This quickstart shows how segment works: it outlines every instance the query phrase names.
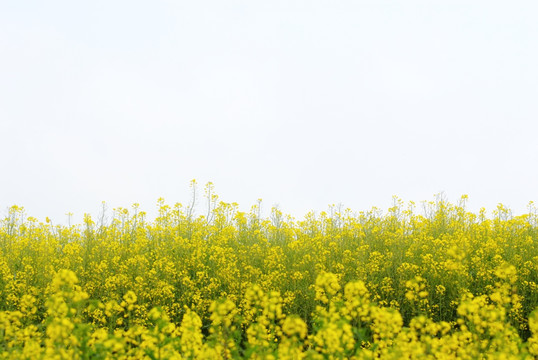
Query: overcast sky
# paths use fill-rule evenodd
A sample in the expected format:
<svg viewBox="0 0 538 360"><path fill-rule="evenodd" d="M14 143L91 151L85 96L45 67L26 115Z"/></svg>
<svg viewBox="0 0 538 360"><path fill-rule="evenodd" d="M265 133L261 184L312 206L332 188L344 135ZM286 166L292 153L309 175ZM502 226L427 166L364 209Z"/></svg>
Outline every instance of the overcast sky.
<svg viewBox="0 0 538 360"><path fill-rule="evenodd" d="M245 211L261 197L267 212L273 204L300 219L308 210L324 211L330 203L338 203L357 211L390 206L394 194L406 201L432 200L441 191L453 202L468 193L470 209L493 209L501 202L517 213L524 213L530 200L538 201L538 1L382 1L292 1L172 1L38 1L4 0L0 1L0 207L3 213L12 204L24 206L28 214L43 219L47 215L58 223L66 222L66 212L98 214L102 200L112 208L137 202L151 214L159 196L171 204L189 202L189 181L196 178L201 187L212 180L222 201L239 203Z"/></svg>

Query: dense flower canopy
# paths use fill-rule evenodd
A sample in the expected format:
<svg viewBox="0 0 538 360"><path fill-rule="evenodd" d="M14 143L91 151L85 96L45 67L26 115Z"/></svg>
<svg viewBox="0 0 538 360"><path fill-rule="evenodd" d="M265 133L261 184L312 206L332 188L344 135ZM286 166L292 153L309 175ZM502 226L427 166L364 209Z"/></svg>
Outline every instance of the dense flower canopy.
<svg viewBox="0 0 538 360"><path fill-rule="evenodd" d="M457 206L442 200L425 203L425 214L415 214L412 202L406 207L398 198L385 215L377 209L357 214L334 207L317 215L313 213L298 221L273 208L270 218L261 218L256 206L248 213L238 211L237 204L215 203L206 216L194 216L190 208L158 201L159 217L149 222L135 204L132 211L116 208L112 220L96 222L88 215L81 225L57 226L26 216L22 208L13 206L0 226L0 353L2 358L85 359L145 358L150 359L338 359L491 358L532 359L538 356L538 242L538 216L531 207L530 214L514 217L501 204L491 217L466 211L464 196Z"/></svg>

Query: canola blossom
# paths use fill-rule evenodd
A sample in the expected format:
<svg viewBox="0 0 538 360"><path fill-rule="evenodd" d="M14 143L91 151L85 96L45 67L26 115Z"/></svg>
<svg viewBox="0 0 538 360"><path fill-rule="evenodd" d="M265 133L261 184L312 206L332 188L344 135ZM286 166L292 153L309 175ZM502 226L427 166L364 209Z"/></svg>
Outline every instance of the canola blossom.
<svg viewBox="0 0 538 360"><path fill-rule="evenodd" d="M273 209L269 218L261 218L258 204L248 213L239 211L237 204L219 203L215 195L210 195L210 211L204 216L194 216L191 206L168 205L160 198L157 218L150 222L136 204L132 210L116 209L110 221L96 221L87 214L80 225L58 226L26 216L23 207L12 206L0 227L0 359L533 359L538 358L538 214L532 205L527 215L514 216L501 204L490 218L483 209L477 214L465 210L465 195L457 206L442 200L425 203L423 215L415 213L413 202L406 206L398 198L386 214L376 209L358 213L333 207L319 214L309 213L300 221Z"/></svg>

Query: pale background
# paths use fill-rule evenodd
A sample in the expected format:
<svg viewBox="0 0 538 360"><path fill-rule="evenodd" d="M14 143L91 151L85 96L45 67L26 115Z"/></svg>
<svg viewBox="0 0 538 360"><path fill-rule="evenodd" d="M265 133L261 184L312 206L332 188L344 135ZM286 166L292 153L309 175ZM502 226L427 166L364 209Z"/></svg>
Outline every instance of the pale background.
<svg viewBox="0 0 538 360"><path fill-rule="evenodd" d="M538 199L538 140L538 1L381 1L292 1L169 1L41 1L1 0L0 5L0 205L2 216L11 204L24 205L29 215L65 224L67 212L73 212L78 222L85 211L97 215L104 199L110 208L138 203L151 214L160 196L170 204L189 201L189 180L197 178L202 193L205 182L212 181L222 201L238 202L245 211L261 197L266 214L273 204L299 218L308 210L324 211L330 203L338 203L357 211L390 206L394 194L406 201L432 200L439 191L455 203L462 194L469 194L469 208L493 210L499 202L512 208L516 214L525 212L529 201Z"/></svg>

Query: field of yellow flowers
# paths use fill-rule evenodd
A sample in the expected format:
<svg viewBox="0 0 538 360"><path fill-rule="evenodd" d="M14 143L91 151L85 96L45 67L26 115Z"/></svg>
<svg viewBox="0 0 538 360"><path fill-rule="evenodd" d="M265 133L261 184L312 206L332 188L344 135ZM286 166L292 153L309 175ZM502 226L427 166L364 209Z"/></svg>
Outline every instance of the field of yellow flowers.
<svg viewBox="0 0 538 360"><path fill-rule="evenodd" d="M538 255L538 215L532 206L528 214L514 217L501 204L490 217L483 210L477 214L465 210L465 195L457 206L441 199L424 204L423 214L399 200L385 214L376 209L359 213L334 208L316 215L312 213L297 221L274 208L268 218L260 218L258 205L247 213L238 211L237 204L218 203L215 196L210 198L210 210L205 216L194 216L191 207L169 206L161 199L158 203L159 216L151 223L135 204L131 210L117 208L109 222L96 221L87 214L82 225L58 226L26 216L22 208L13 205L0 227L0 359L456 359L538 359Z"/></svg>

